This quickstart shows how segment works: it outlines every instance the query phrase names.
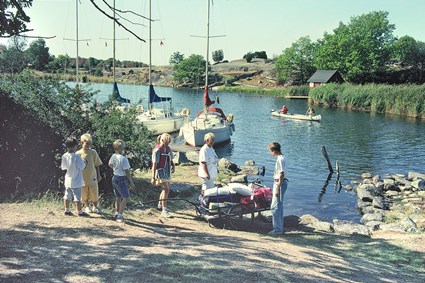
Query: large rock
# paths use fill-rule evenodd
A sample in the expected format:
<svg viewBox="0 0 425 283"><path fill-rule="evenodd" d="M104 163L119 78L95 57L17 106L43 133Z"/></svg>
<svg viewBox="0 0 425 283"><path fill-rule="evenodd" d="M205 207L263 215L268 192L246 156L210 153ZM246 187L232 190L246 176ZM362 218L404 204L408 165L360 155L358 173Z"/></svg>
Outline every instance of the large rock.
<svg viewBox="0 0 425 283"><path fill-rule="evenodd" d="M374 196L372 203L373 207L381 209L384 209L384 205L382 197L376 196L375 198Z"/></svg>
<svg viewBox="0 0 425 283"><path fill-rule="evenodd" d="M403 226L399 223L390 223L388 224L381 224L379 228L383 231L390 231L405 232L405 230Z"/></svg>
<svg viewBox="0 0 425 283"><path fill-rule="evenodd" d="M333 221L333 226L335 233L341 234L354 235L370 236L370 232L368 228L366 226L348 221L347 221L335 219Z"/></svg>
<svg viewBox="0 0 425 283"><path fill-rule="evenodd" d="M309 214L308 214L300 217L300 224L312 228L316 231L332 232L334 231L333 226L332 224L327 222L321 221Z"/></svg>
<svg viewBox="0 0 425 283"><path fill-rule="evenodd" d="M365 222L365 226L369 228L369 229L373 231L381 229L380 228L380 226L384 224L383 222L379 221L370 221L366 223Z"/></svg>
<svg viewBox="0 0 425 283"><path fill-rule="evenodd" d="M408 172L407 178L408 180L412 180L416 178L417 179L421 179L425 180L425 174L420 173L416 172Z"/></svg>
<svg viewBox="0 0 425 283"><path fill-rule="evenodd" d="M400 222L400 223L404 228L405 231L410 232L416 232L417 228L416 224L412 219L408 217L404 217Z"/></svg>
<svg viewBox="0 0 425 283"><path fill-rule="evenodd" d="M367 214L374 213L378 210L371 205L363 207L361 209L362 214Z"/></svg>
<svg viewBox="0 0 425 283"><path fill-rule="evenodd" d="M199 163L199 153L197 151L191 150L189 151L187 151L185 155L188 160L194 163Z"/></svg>
<svg viewBox="0 0 425 283"><path fill-rule="evenodd" d="M363 209L365 209L367 207L372 207L372 203L368 201L364 201L360 198L358 198L357 201L357 207L363 211Z"/></svg>
<svg viewBox="0 0 425 283"><path fill-rule="evenodd" d="M364 201L371 202L373 201L373 197L376 195L373 192L375 188L375 186L371 184L362 184L357 188L357 192L358 198Z"/></svg>
<svg viewBox="0 0 425 283"><path fill-rule="evenodd" d="M255 165L255 161L253 160L248 160L246 161L245 162L245 166L254 166Z"/></svg>
<svg viewBox="0 0 425 283"><path fill-rule="evenodd" d="M364 173L361 175L362 179L370 179L374 176L370 173Z"/></svg>
<svg viewBox="0 0 425 283"><path fill-rule="evenodd" d="M363 215L360 221L363 225L364 224L371 221L381 221L383 220L383 216L382 213L368 213Z"/></svg>
<svg viewBox="0 0 425 283"><path fill-rule="evenodd" d="M295 215L289 215L284 217L284 227L298 227L300 223L300 217L299 217Z"/></svg>
<svg viewBox="0 0 425 283"><path fill-rule="evenodd" d="M188 163L190 160L186 157L186 153L178 151L177 152L173 152L173 161L175 165L178 165L184 163Z"/></svg>
<svg viewBox="0 0 425 283"><path fill-rule="evenodd" d="M238 175L231 178L231 182L234 183L247 183L247 175L243 174L245 175Z"/></svg>
<svg viewBox="0 0 425 283"><path fill-rule="evenodd" d="M298 222L302 225L307 225L320 221L317 218L312 215L308 214L304 215L303 214L300 218L300 222Z"/></svg>
<svg viewBox="0 0 425 283"><path fill-rule="evenodd" d="M218 167L225 168L235 173L239 172L240 170L236 164L232 162L225 158L220 158L218 162Z"/></svg>
<svg viewBox="0 0 425 283"><path fill-rule="evenodd" d="M411 186L416 189L421 191L425 190L425 180L419 179L415 179L417 180L412 181Z"/></svg>
<svg viewBox="0 0 425 283"><path fill-rule="evenodd" d="M372 180L373 184L375 184L375 186L380 182L381 178L379 175L377 175L373 177Z"/></svg>
<svg viewBox="0 0 425 283"><path fill-rule="evenodd" d="M387 179L384 179L384 190L387 191L391 190L392 191L400 191L400 190L396 185L394 180L389 178L385 178Z"/></svg>
<svg viewBox="0 0 425 283"><path fill-rule="evenodd" d="M241 171L240 170L239 175L240 173L248 175L259 175L259 168L256 166L242 166L240 167Z"/></svg>

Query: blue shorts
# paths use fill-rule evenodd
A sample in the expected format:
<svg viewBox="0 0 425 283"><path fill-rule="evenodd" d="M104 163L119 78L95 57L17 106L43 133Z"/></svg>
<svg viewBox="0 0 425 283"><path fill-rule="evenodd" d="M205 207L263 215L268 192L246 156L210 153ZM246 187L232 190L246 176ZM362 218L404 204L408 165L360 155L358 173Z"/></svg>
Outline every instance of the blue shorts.
<svg viewBox="0 0 425 283"><path fill-rule="evenodd" d="M112 178L112 184L113 190L115 197L120 198L129 198L130 196L128 186L126 180L126 176L122 176L114 175Z"/></svg>

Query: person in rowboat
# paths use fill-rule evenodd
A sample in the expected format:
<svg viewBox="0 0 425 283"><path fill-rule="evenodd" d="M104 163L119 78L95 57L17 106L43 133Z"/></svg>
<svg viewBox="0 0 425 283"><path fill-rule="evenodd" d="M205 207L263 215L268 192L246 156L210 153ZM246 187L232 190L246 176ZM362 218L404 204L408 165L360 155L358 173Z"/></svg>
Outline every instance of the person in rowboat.
<svg viewBox="0 0 425 283"><path fill-rule="evenodd" d="M285 104L284 106L283 104L282 111L281 109L282 114L287 114L288 113L288 109Z"/></svg>
<svg viewBox="0 0 425 283"><path fill-rule="evenodd" d="M313 115L314 117L315 111L312 107L309 107L306 113L306 115L309 115L310 119Z"/></svg>

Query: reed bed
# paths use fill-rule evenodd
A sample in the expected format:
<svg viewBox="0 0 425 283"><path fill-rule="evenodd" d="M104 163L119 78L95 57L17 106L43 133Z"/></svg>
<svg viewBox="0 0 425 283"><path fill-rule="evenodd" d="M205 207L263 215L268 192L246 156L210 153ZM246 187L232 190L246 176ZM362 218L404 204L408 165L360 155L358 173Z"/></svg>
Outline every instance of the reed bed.
<svg viewBox="0 0 425 283"><path fill-rule="evenodd" d="M367 111L379 113L393 114L410 117L425 119L425 85L413 85L409 84L401 85L371 84L357 85L348 84L328 84L315 88L310 91L309 99L315 104L333 107L345 108L354 110Z"/></svg>

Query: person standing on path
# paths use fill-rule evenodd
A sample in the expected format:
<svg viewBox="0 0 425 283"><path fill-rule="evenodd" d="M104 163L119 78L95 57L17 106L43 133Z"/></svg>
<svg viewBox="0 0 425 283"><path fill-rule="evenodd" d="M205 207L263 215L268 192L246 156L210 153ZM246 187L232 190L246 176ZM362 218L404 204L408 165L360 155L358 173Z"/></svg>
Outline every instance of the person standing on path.
<svg viewBox="0 0 425 283"><path fill-rule="evenodd" d="M99 191L98 182L100 182L101 178L99 167L103 164L98 154L95 150L91 148L92 144L92 138L90 134L87 133L82 135L80 139L82 147L76 154L80 155L82 159L86 161L86 166L82 173L83 177L82 196L82 202L85 206L86 213L101 213L101 210L99 206ZM94 207L90 207L89 203L90 199L92 202Z"/></svg>
<svg viewBox="0 0 425 283"><path fill-rule="evenodd" d="M170 211L167 208L167 201L170 189L171 173L174 173L175 167L173 160L173 154L169 146L171 136L167 133L163 133L159 139L159 143L153 148L152 155L152 176L151 183L154 185L163 187L159 197L158 210L162 210L161 216L168 218L171 217Z"/></svg>
<svg viewBox="0 0 425 283"><path fill-rule="evenodd" d="M118 139L113 142L113 146L115 153L111 157L108 164L113 170L112 185L114 194L116 198L115 203L116 212L115 217L116 222L125 222L126 218L122 215L130 198L129 188L134 188L135 186L131 176L131 170L130 164L127 158L124 154L125 145L124 141Z"/></svg>
<svg viewBox="0 0 425 283"><path fill-rule="evenodd" d="M287 166L286 159L282 153L280 144L276 142L272 142L268 147L269 151L276 160L274 171L274 178L272 195L272 200L270 209L272 213L272 218L273 230L268 233L270 235L275 236L283 234L284 224L283 203L284 195L287 189L287 185L288 181L287 176Z"/></svg>
<svg viewBox="0 0 425 283"><path fill-rule="evenodd" d="M213 147L215 139L214 133L207 133L204 137L204 141L205 143L200 150L199 155L199 160L198 175L202 180L202 190L201 194L202 196L206 189L214 188L214 180L218 174L218 168L217 170L218 162L218 158L215 151Z"/></svg>

